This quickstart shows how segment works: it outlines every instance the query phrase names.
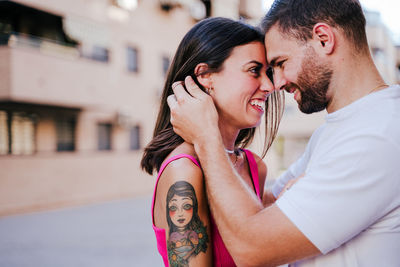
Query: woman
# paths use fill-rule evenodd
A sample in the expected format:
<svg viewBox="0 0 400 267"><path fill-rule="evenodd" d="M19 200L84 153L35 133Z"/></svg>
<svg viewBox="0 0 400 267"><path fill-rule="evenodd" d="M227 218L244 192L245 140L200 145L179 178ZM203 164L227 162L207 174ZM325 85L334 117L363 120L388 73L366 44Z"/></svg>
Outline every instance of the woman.
<svg viewBox="0 0 400 267"><path fill-rule="evenodd" d="M151 175L157 169L158 176L152 204L153 227L156 235L158 248L166 266L195 266L235 266L234 262L225 247L209 211L204 188L202 171L195 154L193 146L175 134L170 123L170 113L167 103L167 97L173 93L171 87L174 82L183 80L190 75L201 89L212 97L219 115L219 126L227 154L237 172L261 200L267 171L266 167L260 158L244 148L253 140L256 126L260 125L262 116L266 112L265 129L264 157L274 138L283 112L282 93L276 92L272 94L273 86L267 75L267 66L265 56L264 37L258 29L240 22L224 18L209 18L198 23L185 35L177 50L166 79L159 112L152 140L146 148L140 166ZM177 193L184 184L189 184L193 189L193 196ZM189 220L195 220L194 226L188 227Z"/></svg>

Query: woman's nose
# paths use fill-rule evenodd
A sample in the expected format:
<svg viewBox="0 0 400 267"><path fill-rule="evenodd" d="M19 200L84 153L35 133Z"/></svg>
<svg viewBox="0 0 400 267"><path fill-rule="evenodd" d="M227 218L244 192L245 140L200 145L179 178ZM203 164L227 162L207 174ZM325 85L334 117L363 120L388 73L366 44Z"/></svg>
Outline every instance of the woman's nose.
<svg viewBox="0 0 400 267"><path fill-rule="evenodd" d="M264 92L271 93L275 90L274 85L270 78L269 78L267 74L263 75L262 76L261 84L260 86L260 90Z"/></svg>

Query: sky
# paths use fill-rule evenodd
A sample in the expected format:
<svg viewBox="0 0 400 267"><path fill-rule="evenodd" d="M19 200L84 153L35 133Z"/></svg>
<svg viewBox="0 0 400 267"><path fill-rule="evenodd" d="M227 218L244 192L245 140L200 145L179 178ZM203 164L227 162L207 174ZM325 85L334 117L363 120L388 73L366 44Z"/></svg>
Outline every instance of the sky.
<svg viewBox="0 0 400 267"><path fill-rule="evenodd" d="M360 1L364 8L368 10L377 11L381 13L381 18L383 22L388 28L392 34L393 39L396 44L400 45L400 17L399 13L400 9L400 0L360 0ZM269 8L273 2L273 0L263 0L264 2L265 9Z"/></svg>

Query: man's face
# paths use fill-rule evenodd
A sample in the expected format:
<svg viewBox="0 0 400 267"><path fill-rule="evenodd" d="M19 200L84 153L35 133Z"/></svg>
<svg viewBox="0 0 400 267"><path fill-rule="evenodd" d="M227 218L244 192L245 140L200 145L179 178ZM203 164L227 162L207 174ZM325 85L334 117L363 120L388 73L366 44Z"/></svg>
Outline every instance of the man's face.
<svg viewBox="0 0 400 267"><path fill-rule="evenodd" d="M290 93L293 93L301 111L307 114L320 111L326 108L329 102L328 91L333 71L329 65L321 59L311 45L301 43L290 37L286 37L279 31L277 26L273 26L268 32L265 38L265 42L267 53L267 59L274 71L274 85L276 90L285 90Z"/></svg>

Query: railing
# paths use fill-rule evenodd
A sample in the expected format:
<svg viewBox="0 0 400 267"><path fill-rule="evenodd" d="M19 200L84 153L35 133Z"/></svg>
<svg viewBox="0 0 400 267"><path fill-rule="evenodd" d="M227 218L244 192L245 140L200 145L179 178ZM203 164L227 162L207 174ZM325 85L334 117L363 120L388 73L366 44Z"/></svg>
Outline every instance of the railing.
<svg viewBox="0 0 400 267"><path fill-rule="evenodd" d="M41 53L55 55L70 58L76 58L80 57L80 53L76 46L62 42L54 40L39 37L27 34L19 33L15 32L7 33L2 32L4 33L0 33L0 45L5 45L11 47L21 47L38 49Z"/></svg>
<svg viewBox="0 0 400 267"><path fill-rule="evenodd" d="M19 47L25 47L37 49L44 54L59 56L72 59L82 57L97 61L104 62L109 62L109 52L107 48L96 46L89 47L89 49L82 50L78 44L78 46L55 40L51 39L48 39L31 35L22 33L14 32L4 33L6 32L0 32L0 46Z"/></svg>

